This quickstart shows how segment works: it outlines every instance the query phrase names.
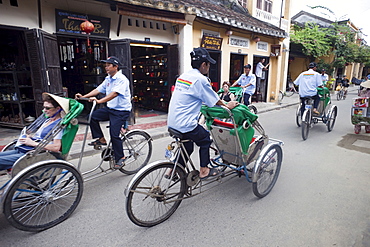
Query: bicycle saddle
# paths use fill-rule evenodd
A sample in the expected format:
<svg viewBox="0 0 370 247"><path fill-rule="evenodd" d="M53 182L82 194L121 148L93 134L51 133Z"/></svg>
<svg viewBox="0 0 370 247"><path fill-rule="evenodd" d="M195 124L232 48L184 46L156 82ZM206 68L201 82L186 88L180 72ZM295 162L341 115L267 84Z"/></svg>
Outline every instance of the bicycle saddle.
<svg viewBox="0 0 370 247"><path fill-rule="evenodd" d="M300 99L305 100L309 100L314 99L312 97L314 96L307 96L305 97L300 97Z"/></svg>
<svg viewBox="0 0 370 247"><path fill-rule="evenodd" d="M176 137L180 139L183 139L183 134L180 132L172 128L168 127L168 132L169 132L171 137Z"/></svg>

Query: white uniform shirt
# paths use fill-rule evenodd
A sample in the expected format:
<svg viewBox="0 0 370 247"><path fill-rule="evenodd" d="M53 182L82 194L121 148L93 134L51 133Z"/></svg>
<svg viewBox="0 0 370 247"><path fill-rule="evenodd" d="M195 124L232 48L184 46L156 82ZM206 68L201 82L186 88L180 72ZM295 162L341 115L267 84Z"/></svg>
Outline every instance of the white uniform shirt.
<svg viewBox="0 0 370 247"><path fill-rule="evenodd" d="M247 84L251 83L251 85L243 89L243 93L245 94L246 93L250 95L252 95L255 93L256 85L256 78L254 74L250 71L248 75L244 74L243 74L238 78L237 83L238 85L242 86L249 85Z"/></svg>
<svg viewBox="0 0 370 247"><path fill-rule="evenodd" d="M262 77L262 73L263 69L265 66L260 62L259 62L256 67L255 74L256 77Z"/></svg>
<svg viewBox="0 0 370 247"><path fill-rule="evenodd" d="M323 85L322 80L321 74L318 73L312 69L307 70L309 71L305 71L300 74L294 82L294 84L299 86L299 93L300 97L304 97L313 96L317 94L317 87L318 87Z"/></svg>
<svg viewBox="0 0 370 247"><path fill-rule="evenodd" d="M198 69L193 69L181 75L176 81L174 92L169 105L168 120L168 126L181 132L182 133L190 132L196 128L198 124L198 115L203 102L208 106L212 107L219 101L219 97L215 91L212 88L210 83L206 77L200 73Z"/></svg>
<svg viewBox="0 0 370 247"><path fill-rule="evenodd" d="M131 100L131 94L129 86L129 80L125 77L127 76L123 75L121 71L118 71L112 78L109 74L105 79L97 88L98 91L107 95L111 93L112 92L117 92L118 96L107 102L107 106L108 108L122 111L131 111L132 107Z"/></svg>

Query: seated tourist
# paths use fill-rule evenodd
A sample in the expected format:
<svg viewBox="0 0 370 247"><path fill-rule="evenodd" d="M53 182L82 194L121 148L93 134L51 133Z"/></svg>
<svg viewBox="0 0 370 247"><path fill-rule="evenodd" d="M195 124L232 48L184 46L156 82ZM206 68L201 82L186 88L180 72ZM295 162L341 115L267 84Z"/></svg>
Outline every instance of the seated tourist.
<svg viewBox="0 0 370 247"><path fill-rule="evenodd" d="M62 119L61 113L67 113L69 110L69 100L61 97L46 93L42 95L43 97L43 112L48 119L40 126L36 132L32 137L28 135L20 136L14 149L15 150L8 150L0 153L0 170L10 169L16 161L26 153L34 149L39 144L38 140L42 140ZM56 152L60 151L61 147L62 130L54 138L51 142L44 147L45 150Z"/></svg>

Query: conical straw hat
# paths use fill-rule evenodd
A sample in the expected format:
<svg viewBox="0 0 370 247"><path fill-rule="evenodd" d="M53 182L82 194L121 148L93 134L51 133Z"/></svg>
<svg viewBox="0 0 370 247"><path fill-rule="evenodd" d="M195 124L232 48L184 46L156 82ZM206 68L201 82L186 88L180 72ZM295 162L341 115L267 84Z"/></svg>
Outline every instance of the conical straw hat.
<svg viewBox="0 0 370 247"><path fill-rule="evenodd" d="M366 81L361 83L360 86L367 88L370 88L370 80L368 80Z"/></svg>
<svg viewBox="0 0 370 247"><path fill-rule="evenodd" d="M61 107L65 113L66 115L69 111L69 99L58 96L48 93L43 93L43 100L47 99L45 97L48 95L54 99Z"/></svg>

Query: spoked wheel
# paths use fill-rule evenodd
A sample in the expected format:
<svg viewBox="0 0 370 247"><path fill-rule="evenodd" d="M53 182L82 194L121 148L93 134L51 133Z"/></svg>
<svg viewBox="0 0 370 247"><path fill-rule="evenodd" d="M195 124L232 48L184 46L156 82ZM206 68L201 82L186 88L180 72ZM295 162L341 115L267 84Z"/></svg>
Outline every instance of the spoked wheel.
<svg viewBox="0 0 370 247"><path fill-rule="evenodd" d="M83 192L83 182L82 177L78 171L71 165L60 163L46 163L26 170L13 178L15 182L10 184L4 199L4 213L8 221L15 227L21 230L35 232L44 230L52 227L67 219L73 212L79 203Z"/></svg>
<svg viewBox="0 0 370 247"><path fill-rule="evenodd" d="M301 111L301 104L299 104L296 112L296 123L298 127L301 127L302 122Z"/></svg>
<svg viewBox="0 0 370 247"><path fill-rule="evenodd" d="M303 114L302 121L301 125L302 135L303 140L306 140L308 136L311 123L311 112L309 110L305 110Z"/></svg>
<svg viewBox="0 0 370 247"><path fill-rule="evenodd" d="M327 129L330 133L332 131L336 120L337 114L337 108L335 105L332 110L331 110L327 120L326 126L327 124Z"/></svg>
<svg viewBox="0 0 370 247"><path fill-rule="evenodd" d="M282 148L276 144L269 147L266 152L262 152L262 156L258 159L252 175L253 181L252 188L253 186L253 192L257 197L262 198L266 196L270 192L274 186L277 180L281 168L282 158Z"/></svg>
<svg viewBox="0 0 370 247"><path fill-rule="evenodd" d="M152 140L150 136L146 132L140 131L131 131L123 138L127 137L123 142L123 150L126 157L130 157L125 161L125 165L121 168L119 170L123 173L130 175L135 173L142 167L146 165L149 161L151 157L152 151Z"/></svg>
<svg viewBox="0 0 370 247"><path fill-rule="evenodd" d="M258 111L256 107L257 106L252 105L248 105L249 110L253 113L256 114L258 113Z"/></svg>
<svg viewBox="0 0 370 247"><path fill-rule="evenodd" d="M132 222L139 226L148 227L156 225L168 219L176 210L180 204L186 191L186 177L184 171L178 166L173 173L174 164L170 162L162 162L150 168L137 177L127 192L126 205L126 209L128 216Z"/></svg>
<svg viewBox="0 0 370 247"><path fill-rule="evenodd" d="M342 99L343 95L342 97L342 91L341 90L337 92L337 99L338 101Z"/></svg>

